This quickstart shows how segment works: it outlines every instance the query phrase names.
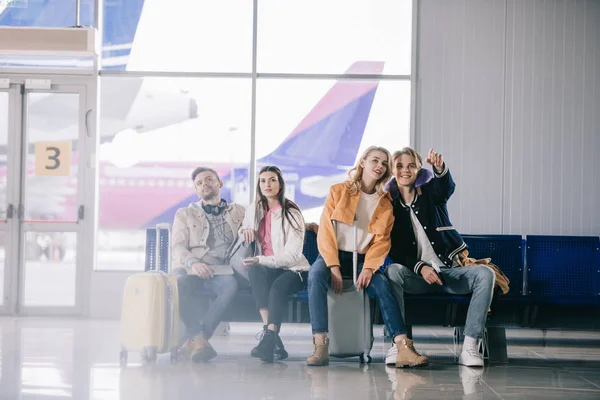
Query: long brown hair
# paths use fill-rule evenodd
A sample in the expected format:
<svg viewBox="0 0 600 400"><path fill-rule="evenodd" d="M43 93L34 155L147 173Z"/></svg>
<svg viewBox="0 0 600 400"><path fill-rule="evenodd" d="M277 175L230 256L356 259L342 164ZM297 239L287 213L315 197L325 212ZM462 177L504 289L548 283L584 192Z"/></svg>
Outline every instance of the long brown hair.
<svg viewBox="0 0 600 400"><path fill-rule="evenodd" d="M293 202L285 197L285 182L283 178L281 170L276 166L272 165L262 167L259 171L257 181L256 194L255 229L258 229L260 221L259 218L260 211L265 209L267 206L267 198L262 193L260 189L260 175L265 172L272 172L276 174L280 186L280 190L277 196L279 202L282 208L282 229L285 238L284 219L287 219L292 228L300 232L303 227L303 222L298 220L297 217L292 214L291 210L296 210L301 216L301 209Z"/></svg>
<svg viewBox="0 0 600 400"><path fill-rule="evenodd" d="M347 181L350 187L350 192L353 194L360 192L360 184L362 177L364 168L360 165L362 160L366 160L370 153L374 151L379 151L385 153L388 159L388 165L385 172L381 178L377 181L375 186L376 192L380 195L386 192L384 186L392 175L391 170L391 166L392 158L390 153L386 148L378 146L369 146L364 152L356 164L348 173L348 177Z"/></svg>

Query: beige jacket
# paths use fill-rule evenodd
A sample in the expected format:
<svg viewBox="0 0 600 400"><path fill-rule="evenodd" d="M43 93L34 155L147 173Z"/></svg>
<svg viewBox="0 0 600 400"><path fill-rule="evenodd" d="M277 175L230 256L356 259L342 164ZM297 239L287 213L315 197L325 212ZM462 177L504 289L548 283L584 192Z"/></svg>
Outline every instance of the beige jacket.
<svg viewBox="0 0 600 400"><path fill-rule="evenodd" d="M305 225L303 217L301 213L295 210L291 210L292 217L296 219L301 227L301 231L295 230L286 218L282 230L282 208L274 211L271 217L271 241L274 255L270 256L258 255L259 264L272 268L276 268L289 269L296 272L301 271L307 271L310 265L303 254L303 249L305 230ZM255 223L256 205L253 203L248 206L246 211L244 221L240 229L248 228L257 230ZM264 217L264 211L260 210L259 220ZM260 253L260 245L257 248Z"/></svg>
<svg viewBox="0 0 600 400"><path fill-rule="evenodd" d="M179 267L183 267L190 272L190 262L194 259L202 259L210 249L207 246L207 240L210 232L210 225L205 215L198 203L180 209L176 212L172 228L172 254L173 268ZM244 217L245 210L243 206L236 204L228 204L223 214L225 219L235 236L238 232Z"/></svg>

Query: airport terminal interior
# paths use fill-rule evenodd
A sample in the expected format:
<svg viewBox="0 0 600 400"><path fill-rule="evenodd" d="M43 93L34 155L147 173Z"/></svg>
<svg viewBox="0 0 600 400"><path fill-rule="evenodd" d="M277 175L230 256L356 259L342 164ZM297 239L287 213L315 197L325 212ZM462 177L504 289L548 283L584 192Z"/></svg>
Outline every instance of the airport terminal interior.
<svg viewBox="0 0 600 400"><path fill-rule="evenodd" d="M0 400L262 399L600 399L600 128L600 0L0 0ZM264 363L250 352L267 334L248 281L241 282L210 342L217 356L199 363L184 356L188 333L169 284L195 268L174 255L172 227L180 209L198 209L215 216L201 205L194 169L202 165L219 176L219 196L227 203L251 208L262 185L258 175L262 167L276 165L285 183L285 197L298 206L307 225L302 252L309 266L318 260L317 230L331 186L344 181L370 145L394 151L410 146L420 153L434 180L451 175L457 187L442 202L452 219L451 226L437 226L437 236L459 231L471 257L496 265L509 280L506 290L495 290L477 349L484 367L460 364L470 294L406 294L404 318L416 350L430 360L426 366L399 368L385 361L393 346L379 301L364 295L365 312L373 326L372 345L351 354L332 354L328 366L306 365L314 349L306 272L297 274L302 288L286 297L279 334L289 357ZM125 300L133 281L149 271L167 284L161 310L165 320L151 332L141 321L155 311L145 301L128 308ZM363 331L354 315L335 328L330 321L329 345ZM167 348L163 353L131 342L130 335L160 337ZM216 293L197 296L198 310L214 309ZM431 148L443 156L443 165L425 162Z"/></svg>

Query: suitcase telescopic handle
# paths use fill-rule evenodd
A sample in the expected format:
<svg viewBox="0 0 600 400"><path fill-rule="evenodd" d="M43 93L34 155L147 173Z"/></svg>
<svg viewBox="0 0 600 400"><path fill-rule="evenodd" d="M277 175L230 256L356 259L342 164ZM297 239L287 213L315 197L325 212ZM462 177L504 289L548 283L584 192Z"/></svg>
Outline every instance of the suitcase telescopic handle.
<svg viewBox="0 0 600 400"><path fill-rule="evenodd" d="M156 271L161 271L161 266L162 262L161 257L161 245L160 247L161 239L161 231L165 230L170 233L170 227L171 227L169 223L160 223L156 225ZM171 259L171 254L170 235L168 235L167 242L167 272L171 271L170 265Z"/></svg>
<svg viewBox="0 0 600 400"><path fill-rule="evenodd" d="M353 276L352 278L354 286L356 287L357 283L358 266L357 247L357 214L354 218L353 229ZM332 220L332 222L336 236L337 236L337 220Z"/></svg>

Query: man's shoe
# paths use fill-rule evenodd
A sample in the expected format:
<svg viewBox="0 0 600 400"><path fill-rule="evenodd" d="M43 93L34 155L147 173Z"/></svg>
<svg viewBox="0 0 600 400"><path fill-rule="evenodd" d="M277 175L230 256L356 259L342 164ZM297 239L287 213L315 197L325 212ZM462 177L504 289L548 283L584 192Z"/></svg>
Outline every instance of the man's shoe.
<svg viewBox="0 0 600 400"><path fill-rule="evenodd" d="M207 361L217 356L217 354L213 347L211 346L209 342L204 339L201 335L197 335L192 339L190 356L191 360L198 363L199 362Z"/></svg>
<svg viewBox="0 0 600 400"><path fill-rule="evenodd" d="M190 337L181 345L178 351L181 356L189 360L191 356L192 349L192 345L194 337Z"/></svg>
<svg viewBox="0 0 600 400"><path fill-rule="evenodd" d="M428 359L424 356L420 355L415 349L413 345L413 341L407 338L401 341L401 343L396 344L397 348L397 355L395 364L397 368L426 366L428 364Z"/></svg>
<svg viewBox="0 0 600 400"><path fill-rule="evenodd" d="M313 354L307 358L307 366L325 366L329 364L329 357L328 348L329 340L327 337L322 344L316 344L315 340L313 337L314 350Z"/></svg>

